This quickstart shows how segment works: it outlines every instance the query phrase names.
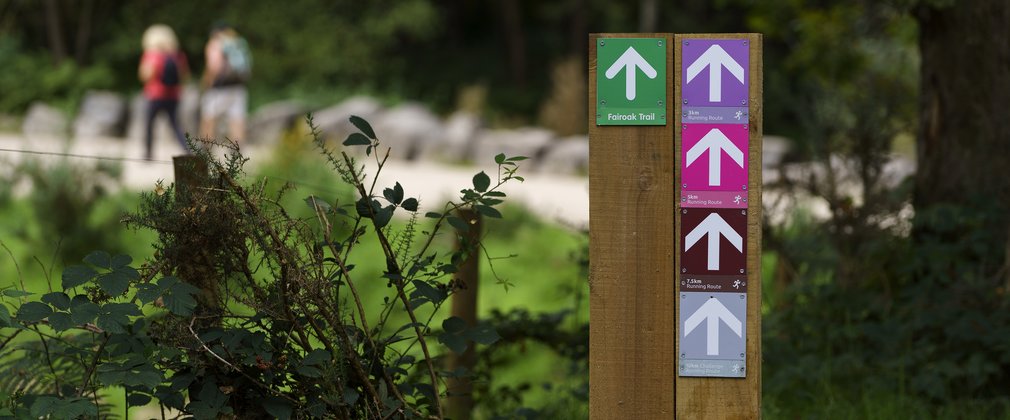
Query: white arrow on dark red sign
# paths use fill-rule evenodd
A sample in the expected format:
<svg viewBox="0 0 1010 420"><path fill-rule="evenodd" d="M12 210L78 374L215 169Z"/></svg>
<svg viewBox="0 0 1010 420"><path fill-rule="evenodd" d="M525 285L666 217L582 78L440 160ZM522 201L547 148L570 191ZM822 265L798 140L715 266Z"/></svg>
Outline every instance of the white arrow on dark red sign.
<svg viewBox="0 0 1010 420"><path fill-rule="evenodd" d="M696 311L685 321L684 330L684 338L690 333L704 320L707 324L707 338L706 355L719 355L719 321L721 320L735 333L742 338L742 322L735 316L716 298L710 298Z"/></svg>
<svg viewBox="0 0 1010 420"><path fill-rule="evenodd" d="M690 249L694 245L703 237L707 235L708 240L707 270L719 270L720 253L719 240L720 235L724 237L739 251L743 253L743 238L717 213L712 213L706 218L685 237L685 251Z"/></svg>
<svg viewBox="0 0 1010 420"><path fill-rule="evenodd" d="M719 45L715 44L707 50L694 62L687 69L687 83L691 82L704 68L709 67L709 101L714 102L720 102L722 89L722 68L724 67L737 79L742 83L744 83L745 76L743 67L738 63Z"/></svg>
<svg viewBox="0 0 1010 420"><path fill-rule="evenodd" d="M606 79L613 79L622 69L626 69L626 98L629 100L634 100L636 96L636 78L637 76L636 67L642 71L648 78L653 79L657 77L657 72L633 47L629 47L608 69L605 73Z"/></svg>
<svg viewBox="0 0 1010 420"><path fill-rule="evenodd" d="M728 156L742 168L744 165L744 157L743 153L719 128L714 128L697 143L688 150L686 157L686 167L688 167L702 155L707 150L709 154L709 186L721 186L721 152L725 152Z"/></svg>

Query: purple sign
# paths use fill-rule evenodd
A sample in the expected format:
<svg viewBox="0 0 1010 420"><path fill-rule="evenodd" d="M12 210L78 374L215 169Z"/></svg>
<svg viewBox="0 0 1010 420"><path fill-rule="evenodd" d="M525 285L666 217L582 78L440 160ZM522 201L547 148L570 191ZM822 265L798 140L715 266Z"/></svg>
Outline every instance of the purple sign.
<svg viewBox="0 0 1010 420"><path fill-rule="evenodd" d="M682 79L681 84L683 105L695 107L718 106L747 106L749 86L749 41L744 39L685 39L682 46Z"/></svg>
<svg viewBox="0 0 1010 420"><path fill-rule="evenodd" d="M723 191L746 192L748 181L748 125L742 124L682 124L681 178L683 191Z"/></svg>

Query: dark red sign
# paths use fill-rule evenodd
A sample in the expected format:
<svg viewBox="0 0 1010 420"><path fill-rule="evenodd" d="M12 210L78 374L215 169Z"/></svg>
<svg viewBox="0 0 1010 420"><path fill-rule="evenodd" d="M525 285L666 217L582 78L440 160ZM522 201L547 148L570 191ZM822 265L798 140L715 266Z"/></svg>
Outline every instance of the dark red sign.
<svg viewBox="0 0 1010 420"><path fill-rule="evenodd" d="M747 217L745 209L682 208L680 212L681 222L681 236L680 240L681 252L680 268L681 274L698 275L738 275L746 273L746 235Z"/></svg>

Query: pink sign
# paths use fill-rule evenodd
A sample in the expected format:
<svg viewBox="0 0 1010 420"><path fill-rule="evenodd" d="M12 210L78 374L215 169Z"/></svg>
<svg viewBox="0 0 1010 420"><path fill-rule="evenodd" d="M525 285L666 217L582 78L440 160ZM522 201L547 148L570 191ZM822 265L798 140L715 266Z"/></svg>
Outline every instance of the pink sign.
<svg viewBox="0 0 1010 420"><path fill-rule="evenodd" d="M681 178L683 191L723 191L746 192L748 181L748 124L682 124Z"/></svg>

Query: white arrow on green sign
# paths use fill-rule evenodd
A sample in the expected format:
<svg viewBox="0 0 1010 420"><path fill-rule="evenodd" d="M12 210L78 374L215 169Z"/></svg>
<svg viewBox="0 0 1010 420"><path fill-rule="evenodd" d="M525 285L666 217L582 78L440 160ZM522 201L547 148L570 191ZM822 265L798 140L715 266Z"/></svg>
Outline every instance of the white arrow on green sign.
<svg viewBox="0 0 1010 420"><path fill-rule="evenodd" d="M666 125L666 94L666 70L667 46L663 38L600 38L597 43L597 125Z"/></svg>

